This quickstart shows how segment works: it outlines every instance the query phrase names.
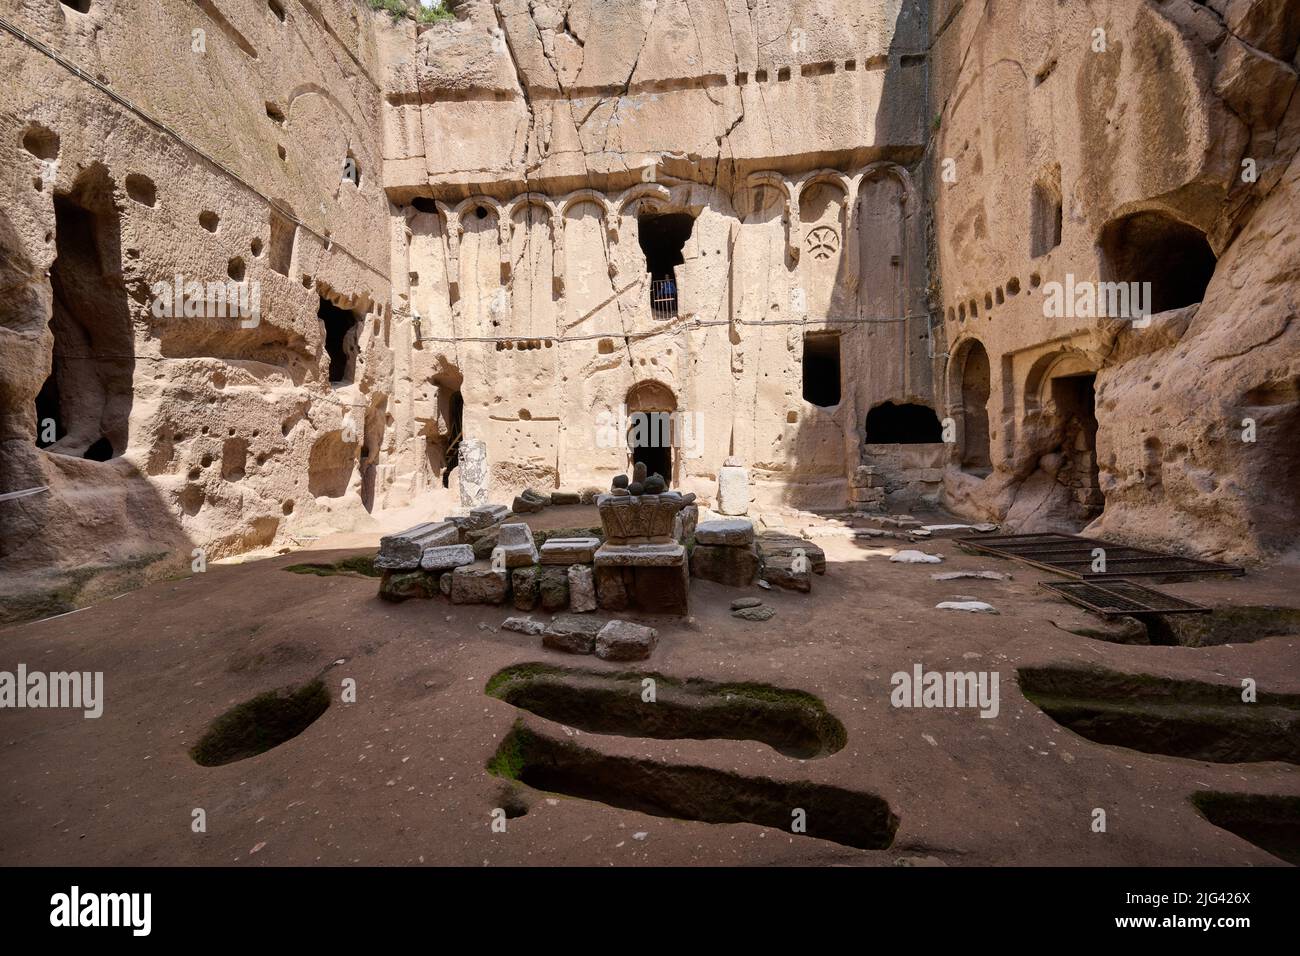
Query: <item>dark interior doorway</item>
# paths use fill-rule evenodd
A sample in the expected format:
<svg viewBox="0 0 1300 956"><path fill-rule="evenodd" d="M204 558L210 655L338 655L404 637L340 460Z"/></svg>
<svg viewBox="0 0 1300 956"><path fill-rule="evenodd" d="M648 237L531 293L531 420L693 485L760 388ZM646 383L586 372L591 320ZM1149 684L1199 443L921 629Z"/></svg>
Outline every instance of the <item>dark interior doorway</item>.
<svg viewBox="0 0 1300 956"><path fill-rule="evenodd" d="M804 400L821 407L832 407L838 405L841 399L841 367L840 336L836 333L806 333L804 337L802 363L802 392Z"/></svg>
<svg viewBox="0 0 1300 956"><path fill-rule="evenodd" d="M640 412L629 415L631 422L629 438L633 463L645 463L647 475L659 474L666 482L671 483L672 473L672 416L666 412ZM639 423L632 415L643 416Z"/></svg>
<svg viewBox="0 0 1300 956"><path fill-rule="evenodd" d="M36 397L36 445L52 452L103 461L122 455L126 449L133 396L134 338L127 293L121 274L120 218L113 201L113 185L104 167L95 165L80 176L71 193L54 196L56 257L49 272L54 301L50 326L54 339L51 372Z"/></svg>
<svg viewBox="0 0 1300 956"><path fill-rule="evenodd" d="M866 444L907 444L936 443L942 441L942 430L937 415L929 407L912 403L898 404L888 401L870 410L866 419Z"/></svg>
<svg viewBox="0 0 1300 956"><path fill-rule="evenodd" d="M345 384L352 381L354 372L355 350L355 336L349 342L349 334L357 326L357 318L353 312L337 306L322 296L319 301L318 316L324 324L326 333L325 346L329 359L329 379L332 384Z"/></svg>
<svg viewBox="0 0 1300 956"><path fill-rule="evenodd" d="M991 391L991 370L987 352L981 343L974 341L968 347L962 364L961 381L961 397L963 421L961 467L962 471L986 477L991 470L989 423L987 405Z"/></svg>
<svg viewBox="0 0 1300 956"><path fill-rule="evenodd" d="M461 393L457 390L450 395L448 413L449 429L448 448L442 473L441 481L444 488L449 487L450 476L453 469L459 465L459 449L462 435L464 402Z"/></svg>
<svg viewBox="0 0 1300 956"><path fill-rule="evenodd" d="M1095 373L1054 377L1051 382L1051 396L1060 425L1060 451L1064 461L1058 475L1058 481L1070 488L1078 505L1077 511L1081 521L1090 521L1103 513L1105 501L1100 486L1096 445L1098 426L1095 409Z"/></svg>

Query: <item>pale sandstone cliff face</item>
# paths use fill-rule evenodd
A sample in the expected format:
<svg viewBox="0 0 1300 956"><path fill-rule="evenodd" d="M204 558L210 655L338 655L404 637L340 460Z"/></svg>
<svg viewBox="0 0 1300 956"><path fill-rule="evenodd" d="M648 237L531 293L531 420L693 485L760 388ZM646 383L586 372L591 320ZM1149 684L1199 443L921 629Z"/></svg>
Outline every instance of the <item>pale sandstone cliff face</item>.
<svg viewBox="0 0 1300 956"><path fill-rule="evenodd" d="M7 589L58 588L57 608L104 570L149 575L190 567L195 546L212 559L261 547L293 546L302 536L364 517L360 447L380 458L394 363L386 337L391 324L375 42L370 11L342 0L279 4L284 20L263 0L201 5L92 2L84 15L52 0L5 7L4 19L170 130L172 136L8 31L0 31L0 73L7 78L0 113L0 159L6 171L0 226L3 268L0 325L0 493L47 486L49 491L0 503L0 558ZM184 281L260 284L260 323L245 328L238 319L155 316L152 283ZM319 304L322 293L358 318L345 346L352 357L351 384L331 387ZM360 186L340 179L349 150L361 169ZM39 441L46 417L55 421L54 444ZM230 176L178 141L177 135L235 174ZM270 200L305 224L274 216Z"/></svg>
<svg viewBox="0 0 1300 956"><path fill-rule="evenodd" d="M1297 514L1300 359L1294 290L1298 264L1295 209L1300 101L1295 95L1300 6L1293 2L1171 1L1058 5L946 3L935 8L934 95L939 121L931 173L936 178L935 252L950 359L944 378L946 410L960 426L945 484L956 507L1009 521L1026 530L1081 527L1108 537L1220 558L1252 559L1293 549L1300 534ZM1070 275L1077 281L1150 280L1156 303L1149 328L1098 318L1044 316L1044 296ZM1079 428L1083 400L1095 401L1095 422ZM941 180L944 159L954 159L955 183ZM1246 419L1254 421L1254 442L1242 440ZM1105 30L1105 50L1097 49L1097 29Z"/></svg>
<svg viewBox="0 0 1300 956"><path fill-rule="evenodd" d="M460 21L423 30L414 49L392 46L385 117L386 188L404 212L395 234L395 302L420 316L423 341L411 364L413 380L453 379L464 404L464 436L482 455L477 474L459 473L465 502L511 494L522 483L602 486L628 463L627 449L602 445L596 419L622 409L674 411L695 417L697 441L669 464L672 482L710 497L723 459L734 453L751 464L758 504L843 508L859 458L867 410L885 400L926 399L932 392L922 185L915 178L927 131L924 5L915 2L755 4L733 2L475 3L459 6ZM677 310L656 313L651 304L653 222L688 222L675 269ZM804 399L805 336L822 333L839 355L828 373L841 387L818 405ZM419 412L429 433L450 432L436 410L447 406L446 387Z"/></svg>
<svg viewBox="0 0 1300 956"><path fill-rule="evenodd" d="M454 21L418 28L345 0L165 0L163 15L125 0L94 0L84 15L53 0L29 0L4 18L167 128L163 130L7 31L0 31L0 68L8 79L0 123L5 198L0 221L0 494L46 485L48 492L0 502L0 565L17 593L45 575L66 604L104 569L153 574L188 565L195 546L213 558L298 542L432 493L460 503L500 500L524 487L603 486L630 457L599 425L622 408L690 415L691 441L666 464L676 485L711 497L721 462L734 453L750 465L757 507L878 506L883 490L859 487L858 465L904 466L920 479L886 502L901 508L921 492L1022 528L1071 527L1217 557L1255 558L1284 551L1297 540L1296 151L1296 2L1292 0L1131 0L1091 3L935 0L462 2ZM1161 312L1145 330L1105 319L1044 317L1044 290L1067 278L1152 279ZM259 284L261 322L153 316L151 283L184 278ZM866 416L886 402L926 405L952 424L950 445L870 446ZM672 262L676 307L651 307L652 256ZM330 338L321 299L352 314L342 324ZM52 406L61 420L51 445L39 427ZM338 175L348 156L360 167L359 185ZM1255 422L1256 442L1241 442L1243 418Z"/></svg>

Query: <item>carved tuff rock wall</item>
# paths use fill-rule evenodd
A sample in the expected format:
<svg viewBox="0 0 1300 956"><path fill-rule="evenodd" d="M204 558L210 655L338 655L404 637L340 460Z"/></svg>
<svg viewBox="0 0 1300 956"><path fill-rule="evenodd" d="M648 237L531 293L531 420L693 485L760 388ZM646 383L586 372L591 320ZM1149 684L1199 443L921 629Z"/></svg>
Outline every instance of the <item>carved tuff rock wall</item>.
<svg viewBox="0 0 1300 956"><path fill-rule="evenodd" d="M264 546L293 546L302 536L346 525L379 498L393 465L386 426L393 371L386 204L381 186L380 80L372 13L348 0L32 1L3 6L0 34L0 163L4 169L0 235L0 493L46 490L0 502L0 561L8 611L23 612L21 595L43 590L50 610L122 583L121 574L153 575L190 566L195 546L211 559ZM260 286L260 322L155 314L153 283L173 284L178 274L188 281ZM331 375L321 297L348 315L336 346L345 367ZM360 175L344 182L340 173L349 156Z"/></svg>
<svg viewBox="0 0 1300 956"><path fill-rule="evenodd" d="M721 461L736 454L750 466L758 506L838 507L874 499L881 473L896 467L960 511L1028 527L1087 527L1117 538L1228 558L1255 558L1295 547L1300 466L1297 327L1296 0L857 0L462 0L452 21L419 27L348 0L25 0L0 12L0 164L0 567L7 606L32 614L188 565L195 546L212 558L298 543L431 493L431 508L503 498L526 486L604 486L630 453L605 424L621 410L679 412L694 426L664 466L676 485L711 497ZM1046 294L1070 281L1152 281L1155 314L1147 327L1084 314L1045 315ZM260 293L258 321L157 312L157 297L176 278ZM947 419L949 444L895 445L931 434ZM877 431L878 415L918 405Z"/></svg>
<svg viewBox="0 0 1300 956"><path fill-rule="evenodd" d="M1292 0L1119 0L1072 3L942 1L932 5L932 94L938 127L929 159L934 191L934 251L947 343L942 402L959 427L945 481L952 504L1029 530L1083 525L1112 538L1234 560L1294 550L1300 537L1300 325L1297 318L1300 97L1296 97L1300 5ZM1112 318L1045 316L1044 296L1073 281L1151 281L1154 313L1145 329Z"/></svg>
<svg viewBox="0 0 1300 956"><path fill-rule="evenodd" d="M884 400L932 400L924 199L916 178L928 134L924 4L913 2L835 3L618 2L496 3L471 0L458 6L459 22L432 27L393 53L385 104L385 187L401 214L394 220L394 302L402 319L418 317L419 341L410 364L420 431L441 440L459 430L476 457L476 469L459 468L463 502L504 497L524 484L607 487L610 475L629 466L627 443L603 441L598 422L620 410L679 411L698 424L690 448L674 449L670 480L711 498L721 462L734 453L749 463L759 504L843 508L862 445L867 411ZM832 393L817 405L804 399L806 341L825 354ZM671 255L672 301L658 295L657 242L680 227ZM464 404L460 423L439 420L451 394Z"/></svg>

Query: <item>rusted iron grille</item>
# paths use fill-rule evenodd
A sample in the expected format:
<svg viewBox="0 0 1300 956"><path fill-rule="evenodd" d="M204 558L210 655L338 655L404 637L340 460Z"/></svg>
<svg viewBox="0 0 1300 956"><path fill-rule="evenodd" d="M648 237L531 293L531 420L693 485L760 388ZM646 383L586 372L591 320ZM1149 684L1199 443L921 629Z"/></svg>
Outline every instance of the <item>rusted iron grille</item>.
<svg viewBox="0 0 1300 956"><path fill-rule="evenodd" d="M1208 613L1210 608L1192 603L1134 582L1123 580L1111 580L1102 582L1040 582L1040 586L1059 594L1070 602L1106 617L1185 613Z"/></svg>
<svg viewBox="0 0 1300 956"><path fill-rule="evenodd" d="M954 539L959 546L968 550L1012 559L1081 580L1111 580L1141 576L1170 576L1216 574L1244 575L1243 568L1110 543L1101 540L1056 533L1037 533L1016 535L965 537ZM1105 550L1105 572L1092 571L1093 551L1097 547Z"/></svg>

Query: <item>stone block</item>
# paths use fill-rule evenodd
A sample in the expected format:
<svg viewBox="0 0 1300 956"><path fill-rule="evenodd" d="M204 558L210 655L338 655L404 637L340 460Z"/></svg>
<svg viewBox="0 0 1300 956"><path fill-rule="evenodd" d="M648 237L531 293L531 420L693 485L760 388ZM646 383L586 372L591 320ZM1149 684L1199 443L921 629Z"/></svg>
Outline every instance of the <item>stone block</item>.
<svg viewBox="0 0 1300 956"><path fill-rule="evenodd" d="M531 611L536 607L539 599L538 580L541 570L535 566L516 568L511 573L513 602L515 607L520 610Z"/></svg>
<svg viewBox="0 0 1300 956"><path fill-rule="evenodd" d="M531 489L527 489L514 499L511 510L516 514L534 513L540 511L550 503L550 498L540 494Z"/></svg>
<svg viewBox="0 0 1300 956"><path fill-rule="evenodd" d="M512 617L506 619L501 625L502 629L532 635L538 635L543 634L547 625L541 621L535 621L530 618Z"/></svg>
<svg viewBox="0 0 1300 956"><path fill-rule="evenodd" d="M747 513L750 503L750 492L747 468L725 465L719 470L718 487L718 512L728 515L742 515Z"/></svg>
<svg viewBox="0 0 1300 956"><path fill-rule="evenodd" d="M655 544L635 544L617 545L606 542L595 552L594 563L598 566L649 567L668 567L685 565L686 555L684 546L675 542Z"/></svg>
<svg viewBox="0 0 1300 956"><path fill-rule="evenodd" d="M425 571L436 572L448 571L458 567L473 564L475 559L473 549L467 544L455 544L428 548L423 552L420 563L420 568Z"/></svg>
<svg viewBox="0 0 1300 956"><path fill-rule="evenodd" d="M424 572L417 570L409 571L386 572L382 577L378 596L387 601L398 602L413 598L433 598L437 592L437 581Z"/></svg>
<svg viewBox="0 0 1300 956"><path fill-rule="evenodd" d="M594 567L594 574L598 607L605 610L620 611L629 608L628 582L624 580L624 569L616 566L598 567Z"/></svg>
<svg viewBox="0 0 1300 956"><path fill-rule="evenodd" d="M591 654L594 650L596 637L605 622L586 615L558 614L543 633L543 645L551 649L580 654Z"/></svg>
<svg viewBox="0 0 1300 956"><path fill-rule="evenodd" d="M550 612L561 611L567 608L569 603L569 587L567 569L563 568L550 567L541 569L538 580L538 591L543 609Z"/></svg>
<svg viewBox="0 0 1300 956"><path fill-rule="evenodd" d="M576 505L580 503L580 495L574 492L557 491L552 493L550 497L552 505L560 506L563 505Z"/></svg>
<svg viewBox="0 0 1300 956"><path fill-rule="evenodd" d="M374 564L376 568L383 570L412 570L419 567L421 556L426 548L458 543L460 531L451 522L441 521L421 524L396 534L381 537L379 552Z"/></svg>
<svg viewBox="0 0 1300 956"><path fill-rule="evenodd" d="M750 545L755 539L753 523L747 519L732 518L701 522L696 526L695 537L697 544L742 547Z"/></svg>
<svg viewBox="0 0 1300 956"><path fill-rule="evenodd" d="M775 555L765 559L762 572L765 580L772 584L785 589L807 593L811 591L811 562L806 556L796 569L797 557L788 555Z"/></svg>
<svg viewBox="0 0 1300 956"><path fill-rule="evenodd" d="M531 530L526 523L506 523L499 526L497 545L493 550L494 561L497 550L502 554L505 568L514 568L538 563L539 556Z"/></svg>
<svg viewBox="0 0 1300 956"><path fill-rule="evenodd" d="M604 625L597 634L595 642L595 654L604 660L623 661L645 660L650 656L657 642L657 629L621 620L613 620Z"/></svg>
<svg viewBox="0 0 1300 956"><path fill-rule="evenodd" d="M593 572L590 566L583 564L574 564L568 568L568 578L570 609L576 613L590 612L596 609L597 603Z"/></svg>
<svg viewBox="0 0 1300 956"><path fill-rule="evenodd" d="M765 562L771 557L792 557L800 550L809 559L813 573L824 574L826 570L826 558L824 550L812 542L789 533L777 531L765 531L757 536L756 541L761 556Z"/></svg>
<svg viewBox="0 0 1300 956"><path fill-rule="evenodd" d="M579 563L592 563L595 553L600 544L599 538L587 537L569 538L547 538L540 550L540 560L543 565L569 565Z"/></svg>
<svg viewBox="0 0 1300 956"><path fill-rule="evenodd" d="M451 600L453 604L499 604L504 601L508 590L508 579L504 572L495 571L490 568L466 567L457 567L452 573Z"/></svg>
<svg viewBox="0 0 1300 956"><path fill-rule="evenodd" d="M751 546L739 547L701 544L697 543L691 554L690 571L692 576L734 587L748 586L759 571L760 561L757 551Z"/></svg>

